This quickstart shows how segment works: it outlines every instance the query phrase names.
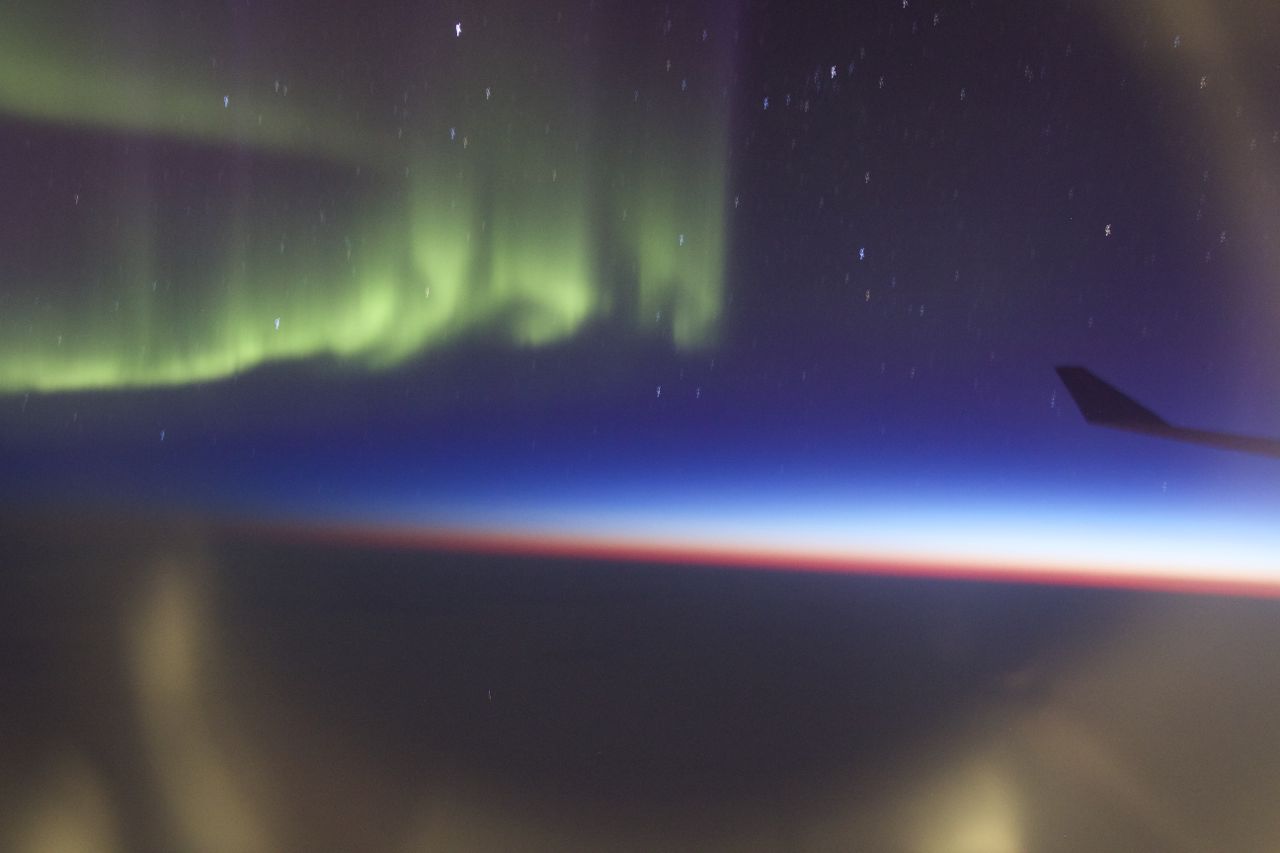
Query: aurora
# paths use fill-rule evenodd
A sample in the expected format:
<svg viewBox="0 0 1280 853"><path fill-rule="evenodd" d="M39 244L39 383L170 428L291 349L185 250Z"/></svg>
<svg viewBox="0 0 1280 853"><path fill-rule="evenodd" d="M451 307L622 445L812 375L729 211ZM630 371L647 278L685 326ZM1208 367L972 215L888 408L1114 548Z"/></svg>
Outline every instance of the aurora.
<svg viewBox="0 0 1280 853"><path fill-rule="evenodd" d="M228 377L269 362L328 357L365 368L389 367L460 339L480 336L523 347L565 340L591 322L611 322L637 333L667 335L681 349L714 343L724 284L728 52L710 47L675 75L654 48L616 57L606 45L628 34L625 26L594 33L602 46L586 50L561 35L564 22L549 14L539 27L478 21L461 35L451 24L409 27L393 41L416 50L422 64L395 80L371 80L273 41L268 24L175 18L167 32L185 32L187 50L153 37L94 5L56 4L0 35L0 121L48 143L29 180L45 180L48 207L34 213L0 264L0 392L21 392L176 385ZM108 164L95 186L76 179L77 163ZM511 58L532 53L538 59L532 71Z"/></svg>

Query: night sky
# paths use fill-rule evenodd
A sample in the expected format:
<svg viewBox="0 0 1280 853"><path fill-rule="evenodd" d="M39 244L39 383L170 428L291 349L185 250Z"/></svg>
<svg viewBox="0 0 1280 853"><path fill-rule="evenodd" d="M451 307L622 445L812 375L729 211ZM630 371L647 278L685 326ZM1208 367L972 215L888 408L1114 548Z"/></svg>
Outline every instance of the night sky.
<svg viewBox="0 0 1280 853"><path fill-rule="evenodd" d="M158 513L179 510L342 541L805 568L1154 582L1280 581L1280 467L1273 461L1087 428L1052 371L1056 363L1084 363L1175 423L1280 436L1280 112L1273 49L1280 13L1268 3L894 3L63 3L14 10L0 41L0 463L7 506Z"/></svg>
<svg viewBox="0 0 1280 853"><path fill-rule="evenodd" d="M1280 706L1280 461L1087 425L1053 368L1084 365L1175 425L1280 439L1280 3L1201 0L781 2L143 0L48 2L5 5L0 31L0 849L20 851L543 850L891 850L923 852L1278 850L1276 708Z"/></svg>

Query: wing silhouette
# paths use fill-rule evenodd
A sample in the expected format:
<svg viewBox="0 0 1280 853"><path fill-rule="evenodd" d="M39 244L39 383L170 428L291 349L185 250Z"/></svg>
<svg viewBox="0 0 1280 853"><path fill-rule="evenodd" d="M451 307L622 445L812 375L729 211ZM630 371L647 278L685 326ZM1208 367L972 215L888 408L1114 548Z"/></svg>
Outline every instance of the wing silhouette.
<svg viewBox="0 0 1280 853"><path fill-rule="evenodd" d="M1280 440L1175 426L1081 366L1059 366L1055 369L1087 423L1217 448L1280 458Z"/></svg>

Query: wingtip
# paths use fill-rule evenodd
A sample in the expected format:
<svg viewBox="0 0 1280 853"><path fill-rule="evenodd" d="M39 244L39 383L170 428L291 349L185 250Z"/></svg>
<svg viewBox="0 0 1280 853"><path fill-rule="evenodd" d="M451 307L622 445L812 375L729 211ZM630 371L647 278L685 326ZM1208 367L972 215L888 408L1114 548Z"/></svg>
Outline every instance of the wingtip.
<svg viewBox="0 0 1280 853"><path fill-rule="evenodd" d="M1129 428L1142 427L1167 427L1167 422L1153 411L1142 405L1100 378L1089 369L1079 365L1057 365L1055 370L1086 421L1092 424Z"/></svg>

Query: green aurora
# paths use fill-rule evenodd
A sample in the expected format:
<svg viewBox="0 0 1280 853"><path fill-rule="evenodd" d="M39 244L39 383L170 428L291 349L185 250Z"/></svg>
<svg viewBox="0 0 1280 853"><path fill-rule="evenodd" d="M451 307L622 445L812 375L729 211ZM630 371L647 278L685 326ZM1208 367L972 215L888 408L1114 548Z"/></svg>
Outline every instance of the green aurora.
<svg viewBox="0 0 1280 853"><path fill-rule="evenodd" d="M173 385L224 378L272 361L330 357L370 368L387 367L467 336L488 336L531 347L564 340L592 320L609 319L644 333L667 333L680 348L704 346L714 341L723 290L728 69L723 51L708 51L675 75L657 60L627 78L628 88L600 83L600 53L585 55L548 20L470 29L461 39L441 26L420 46L426 65L414 82L372 83L313 62L295 61L288 75L270 71L267 46L253 45L231 64L233 29L160 18L143 34L89 7L27 19L0 35L0 118L9 133L69 140L95 159L23 232L4 235L8 258L0 268L0 392L33 392ZM538 44L536 68L514 67L508 58L532 40ZM201 49L177 51L172 32L185 25L184 41ZM118 43L94 35L128 31Z"/></svg>

